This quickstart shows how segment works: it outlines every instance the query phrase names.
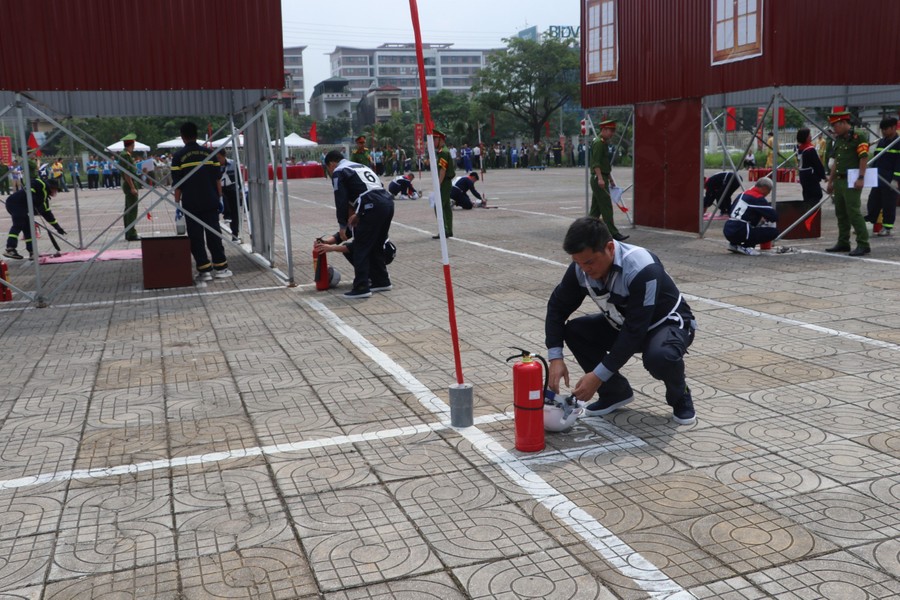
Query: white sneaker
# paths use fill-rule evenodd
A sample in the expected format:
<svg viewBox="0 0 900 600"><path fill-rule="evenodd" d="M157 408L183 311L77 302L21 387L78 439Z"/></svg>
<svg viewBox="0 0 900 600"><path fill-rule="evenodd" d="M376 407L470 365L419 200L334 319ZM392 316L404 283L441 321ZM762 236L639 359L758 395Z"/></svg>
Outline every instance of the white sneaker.
<svg viewBox="0 0 900 600"><path fill-rule="evenodd" d="M892 235L892 228L883 228L876 234L874 234L878 237L888 237Z"/></svg>
<svg viewBox="0 0 900 600"><path fill-rule="evenodd" d="M217 279L224 278L232 277L233 273L230 269L226 268L221 270L215 270L213 273L213 277Z"/></svg>
<svg viewBox="0 0 900 600"><path fill-rule="evenodd" d="M735 244L729 244L727 250L733 253L739 254L743 252L739 249L739 246Z"/></svg>
<svg viewBox="0 0 900 600"><path fill-rule="evenodd" d="M213 277L212 273L207 271L208 272L202 272L197 274L196 281L201 282L203 282L212 281Z"/></svg>
<svg viewBox="0 0 900 600"><path fill-rule="evenodd" d="M756 256L760 255L760 251L759 251L754 248L738 246L739 251L744 254L750 256Z"/></svg>

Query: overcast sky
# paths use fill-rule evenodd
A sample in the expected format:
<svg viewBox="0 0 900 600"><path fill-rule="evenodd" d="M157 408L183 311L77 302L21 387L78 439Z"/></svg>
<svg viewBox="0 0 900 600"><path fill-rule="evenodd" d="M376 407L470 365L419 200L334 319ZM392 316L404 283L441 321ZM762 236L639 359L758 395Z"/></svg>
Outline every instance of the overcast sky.
<svg viewBox="0 0 900 600"><path fill-rule="evenodd" d="M330 2L319 0L282 0L283 38L285 47L307 45L303 54L305 95L307 103L316 84L331 76L328 54L340 45L373 48L385 43L414 42L409 0L339 0ZM453 43L455 48L486 48L503 47L502 38L514 36L520 30L536 25L541 32L554 25L578 27L580 19L580 0L479 0L473 1L417 0L423 43Z"/></svg>

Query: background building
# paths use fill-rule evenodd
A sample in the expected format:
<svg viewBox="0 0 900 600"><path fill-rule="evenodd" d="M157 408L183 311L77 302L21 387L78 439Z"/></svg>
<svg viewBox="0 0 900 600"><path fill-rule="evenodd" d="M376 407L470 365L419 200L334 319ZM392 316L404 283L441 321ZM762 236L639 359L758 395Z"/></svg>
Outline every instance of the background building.
<svg viewBox="0 0 900 600"><path fill-rule="evenodd" d="M356 125L358 127L386 121L390 119L392 113L401 111L401 89L392 85L384 85L377 88L369 90L357 104Z"/></svg>
<svg viewBox="0 0 900 600"><path fill-rule="evenodd" d="M338 46L330 54L331 74L348 80L351 97L355 100L361 99L371 88L393 86L399 89L401 99L419 97L418 74L415 45L410 43L384 44L376 48L358 48ZM454 49L452 44L424 44L423 49L426 74L426 84L430 94L445 89L461 93L468 92L474 83L474 75L487 64L489 55L498 49Z"/></svg>
<svg viewBox="0 0 900 600"><path fill-rule="evenodd" d="M304 88L303 61L302 54L307 46L298 46L292 47L284 48L284 68L287 82L285 91L291 93L293 97L291 104L291 111L295 114L306 114L306 102Z"/></svg>
<svg viewBox="0 0 900 600"><path fill-rule="evenodd" d="M310 98L310 115L317 121L322 121L334 117L351 117L351 95L348 89L349 83L347 79L336 77L332 77L317 84Z"/></svg>

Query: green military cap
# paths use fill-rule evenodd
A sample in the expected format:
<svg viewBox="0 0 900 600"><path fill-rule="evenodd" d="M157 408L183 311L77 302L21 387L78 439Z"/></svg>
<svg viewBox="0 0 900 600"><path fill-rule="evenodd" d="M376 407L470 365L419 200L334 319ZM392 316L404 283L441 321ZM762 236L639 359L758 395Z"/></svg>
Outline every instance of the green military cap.
<svg viewBox="0 0 900 600"><path fill-rule="evenodd" d="M446 135L440 131L436 129L433 129L432 133L433 137L439 137L443 139L446 139Z"/></svg>
<svg viewBox="0 0 900 600"><path fill-rule="evenodd" d="M828 114L828 120L829 124L833 124L843 120L850 121L852 116L849 111L839 111Z"/></svg>
<svg viewBox="0 0 900 600"><path fill-rule="evenodd" d="M599 124L599 128L601 129L608 128L616 128L616 121L612 119L608 119L608 120L601 121Z"/></svg>
<svg viewBox="0 0 900 600"><path fill-rule="evenodd" d="M122 138L121 141L125 142L130 141L136 141L137 137L135 133L129 133Z"/></svg>

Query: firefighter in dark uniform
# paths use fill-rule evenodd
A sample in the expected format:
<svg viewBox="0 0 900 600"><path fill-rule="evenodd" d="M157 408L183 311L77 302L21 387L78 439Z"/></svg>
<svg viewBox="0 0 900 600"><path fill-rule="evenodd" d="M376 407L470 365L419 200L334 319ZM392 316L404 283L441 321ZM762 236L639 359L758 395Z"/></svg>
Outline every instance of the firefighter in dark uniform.
<svg viewBox="0 0 900 600"><path fill-rule="evenodd" d="M372 292L391 291L392 286L382 249L387 241L394 212L393 196L384 188L379 178L370 167L345 159L340 151L334 150L325 155L325 171L332 180L337 220L340 228L339 235L341 242L353 237L353 262L355 274L352 289L342 295L349 299L371 298Z"/></svg>
<svg viewBox="0 0 900 600"><path fill-rule="evenodd" d="M374 165L371 156L371 152L365 145L366 141L366 137L361 135L357 137L355 141L357 146L350 154L349 159L352 162L366 166L370 168L374 169Z"/></svg>
<svg viewBox="0 0 900 600"><path fill-rule="evenodd" d="M609 143L615 132L616 124L615 120L606 120L599 124L600 130L599 135L594 141L591 148L590 161L591 174L590 183L592 191L592 203L589 215L596 218L602 218L606 224L615 241L624 241L629 237L620 233L614 224L612 200L609 189L615 184L611 174L611 162L612 158Z"/></svg>
<svg viewBox="0 0 900 600"><path fill-rule="evenodd" d="M451 198L455 204L466 210L472 209L476 204L469 198L468 193L471 192L477 198L478 206L487 208L487 200L475 189L474 182L480 179L477 172L473 171L466 176L461 177L454 181L451 190Z"/></svg>
<svg viewBox="0 0 900 600"><path fill-rule="evenodd" d="M126 231L125 240L130 241L136 241L140 239L134 227L137 218L139 201L138 196L138 190L141 189L140 176L137 170L133 154L136 134L131 133L122 138L124 150L118 157L120 170L124 172L122 186L125 196L124 226Z"/></svg>
<svg viewBox="0 0 900 600"><path fill-rule="evenodd" d="M851 115L847 110L829 114L828 119L836 136L833 151L834 162L827 181L826 192L833 193L833 197L838 224L838 240L834 246L826 249L826 252L849 252L849 256L862 256L870 253L869 234L861 210L861 196L868 159L868 142L862 135L854 130L850 122ZM857 245L851 252L850 239L851 225L855 232ZM853 181L848 180L848 169L858 169L858 177Z"/></svg>
<svg viewBox="0 0 900 600"><path fill-rule="evenodd" d="M186 226L191 248L198 272L198 281L209 281L215 278L231 277L233 273L229 270L222 240L218 235L205 229L200 223L207 225L214 232L219 232L219 213L221 212L222 200L219 163L212 157L207 158L209 152L197 143L197 125L191 122L186 122L181 126L180 133L185 146L174 154L171 164L171 170L175 192L175 201L196 218L186 218ZM211 255L211 261L207 254L207 247ZM198 167L195 173L189 174Z"/></svg>
<svg viewBox="0 0 900 600"><path fill-rule="evenodd" d="M894 117L886 117L881 121L880 126L882 137L875 146L873 153L873 159L877 168L879 180L877 186L871 190L868 200L866 220L872 223L876 223L880 212L882 216L882 228L876 235L880 237L892 235L896 216L897 201L900 197L900 141L889 148L887 147L897 139L897 129L898 119Z"/></svg>
<svg viewBox="0 0 900 600"><path fill-rule="evenodd" d="M6 201L6 208L12 218L12 226L9 232L4 256L13 259L23 259L23 256L18 253L17 248L20 232L25 235L26 248L29 253L29 259L33 259L33 245L30 233L31 232L26 189L21 189L10 196ZM50 199L58 192L58 184L56 180L36 178L32 180L31 192L35 215L41 215L61 235L66 235L65 231L58 223L50 208Z"/></svg>

